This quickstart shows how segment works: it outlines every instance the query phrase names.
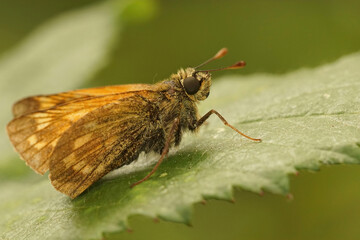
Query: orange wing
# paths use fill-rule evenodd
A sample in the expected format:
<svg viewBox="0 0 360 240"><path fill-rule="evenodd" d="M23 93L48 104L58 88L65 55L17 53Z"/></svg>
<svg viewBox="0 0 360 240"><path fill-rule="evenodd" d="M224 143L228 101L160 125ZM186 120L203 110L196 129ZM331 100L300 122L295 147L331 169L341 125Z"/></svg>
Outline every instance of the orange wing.
<svg viewBox="0 0 360 240"><path fill-rule="evenodd" d="M66 92L50 95L43 95L28 97L21 100L15 103L12 110L15 118L24 115L37 111L45 110L55 106L61 104L77 99L83 99L91 97L121 93L142 90L151 90L154 88L153 85L141 84L128 84L130 85L125 85L109 86L93 88L83 89Z"/></svg>
<svg viewBox="0 0 360 240"><path fill-rule="evenodd" d="M68 129L76 122L90 112L105 105L109 104L122 98L128 97L134 94L134 91L141 90L150 90L153 85L128 85L104 87L79 90L52 95L31 97L25 99L20 101L14 105L14 115L18 116L9 123L7 127L7 131L10 139L16 150L29 166L38 173L43 174L49 169L49 158L63 133Z"/></svg>
<svg viewBox="0 0 360 240"><path fill-rule="evenodd" d="M83 117L75 123L63 133L58 142L50 157L50 173L49 177L54 187L61 192L67 194L72 198L76 197L96 181L112 170L130 162L137 158L138 154L142 151L147 151L164 138L164 134L159 121L159 111L157 106L152 100L157 97L157 92L145 91L140 91L133 94L128 94L119 99L94 110Z"/></svg>

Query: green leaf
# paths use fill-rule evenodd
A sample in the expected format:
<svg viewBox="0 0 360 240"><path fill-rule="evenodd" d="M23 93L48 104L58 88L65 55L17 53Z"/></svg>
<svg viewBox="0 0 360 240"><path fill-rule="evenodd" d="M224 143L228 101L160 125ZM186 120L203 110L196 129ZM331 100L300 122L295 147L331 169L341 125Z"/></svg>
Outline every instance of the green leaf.
<svg viewBox="0 0 360 240"><path fill-rule="evenodd" d="M360 163L360 67L360 52L343 58L334 63L314 69L305 69L284 75L276 75L258 74L246 77L236 76L227 76L215 83L209 98L201 104L200 109L203 114L212 109L216 109L231 123L250 136L263 138L263 143L250 142L223 125L220 120L213 115L198 134L186 134L180 147L172 151L168 157L151 179L130 190L129 185L145 176L159 157L155 155L142 156L136 163L117 170L94 185L78 198L72 200L54 190L46 177L31 175L3 182L0 186L0 216L0 228L4 239L91 239L100 239L103 233L120 231L127 228L127 220L130 215L139 214L189 224L191 219L192 204L208 198L232 200L232 187L236 186L259 193L264 190L284 195L289 193L289 181L287 175L302 169L318 170L321 164Z"/></svg>

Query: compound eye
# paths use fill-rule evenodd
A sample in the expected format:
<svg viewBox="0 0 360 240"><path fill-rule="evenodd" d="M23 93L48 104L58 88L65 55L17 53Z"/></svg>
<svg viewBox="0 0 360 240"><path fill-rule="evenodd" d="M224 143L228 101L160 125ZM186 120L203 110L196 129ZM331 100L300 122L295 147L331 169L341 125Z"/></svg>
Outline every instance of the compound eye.
<svg viewBox="0 0 360 240"><path fill-rule="evenodd" d="M196 94L200 88L201 83L195 77L191 76L184 79L183 84L184 87L186 92L190 95Z"/></svg>

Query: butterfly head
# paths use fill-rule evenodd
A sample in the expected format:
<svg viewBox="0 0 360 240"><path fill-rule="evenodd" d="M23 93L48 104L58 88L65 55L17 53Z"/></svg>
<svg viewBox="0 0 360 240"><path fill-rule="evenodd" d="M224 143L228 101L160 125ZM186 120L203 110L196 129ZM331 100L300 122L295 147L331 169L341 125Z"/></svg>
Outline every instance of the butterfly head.
<svg viewBox="0 0 360 240"><path fill-rule="evenodd" d="M247 64L243 61L240 61L230 66L216 69L206 70L198 70L198 68L214 60L221 58L227 54L228 51L225 47L218 52L211 58L194 68L181 69L177 74L180 78L181 85L186 93L192 100L199 101L205 100L209 96L211 83L211 76L210 72L231 69L236 69L244 67Z"/></svg>
<svg viewBox="0 0 360 240"><path fill-rule="evenodd" d="M186 94L192 99L197 101L201 101L206 99L209 96L211 83L211 74L207 72L199 72L197 71L193 68L186 68L188 69L178 71L178 75L182 76L180 81L183 88Z"/></svg>

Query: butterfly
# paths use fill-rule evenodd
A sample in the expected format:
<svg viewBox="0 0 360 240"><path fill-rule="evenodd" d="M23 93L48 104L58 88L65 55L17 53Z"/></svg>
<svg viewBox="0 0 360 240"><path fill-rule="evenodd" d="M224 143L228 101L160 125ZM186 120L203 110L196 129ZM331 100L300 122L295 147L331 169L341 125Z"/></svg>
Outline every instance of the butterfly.
<svg viewBox="0 0 360 240"><path fill-rule="evenodd" d="M211 72L228 69L237 69L245 66L245 61L240 61L228 67L210 70L196 70L200 67L214 60L222 57L227 53L227 49L223 48L211 58L198 66L193 68L180 69L176 74L172 74L169 78L155 84L135 84L100 87L70 91L57 94L33 96L21 100L15 103L12 110L14 118L7 126L7 131L11 142L26 164L39 174L43 174L49 171L49 177L54 188L72 198L76 197L86 190L95 182L111 171L135 161L141 152L147 153L152 151L160 154L159 160L152 170L142 179L131 185L133 187L148 179L154 173L166 156L171 147L179 145L184 131L195 131L213 114L217 115L223 123L245 137L254 141L262 140L247 136L231 125L217 111L211 110L200 118L197 107L197 103L207 98L210 92L211 82Z"/></svg>

